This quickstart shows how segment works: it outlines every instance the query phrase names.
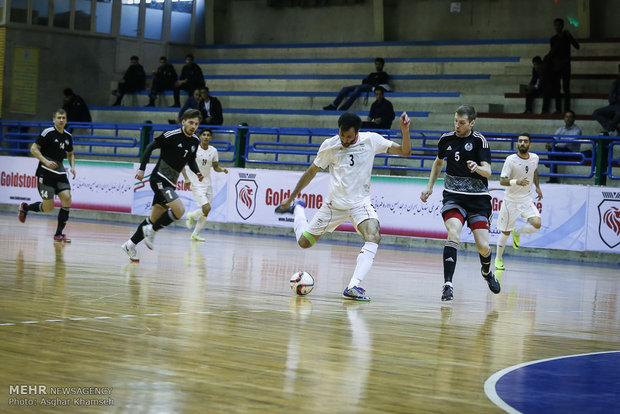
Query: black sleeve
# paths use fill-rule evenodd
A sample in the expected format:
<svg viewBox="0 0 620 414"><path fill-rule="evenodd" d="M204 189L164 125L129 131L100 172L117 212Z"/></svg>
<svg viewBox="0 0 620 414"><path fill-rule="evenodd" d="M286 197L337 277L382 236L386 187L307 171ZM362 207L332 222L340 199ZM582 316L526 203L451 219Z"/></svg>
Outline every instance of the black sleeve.
<svg viewBox="0 0 620 414"><path fill-rule="evenodd" d="M162 140L163 134L162 134L147 146L143 154L139 170L145 171L146 165L149 161L151 154L155 149L160 148L161 148L162 144Z"/></svg>
<svg viewBox="0 0 620 414"><path fill-rule="evenodd" d="M211 106L212 122L213 125L222 125L223 123L223 119L222 106L220 101L216 98L212 98Z"/></svg>

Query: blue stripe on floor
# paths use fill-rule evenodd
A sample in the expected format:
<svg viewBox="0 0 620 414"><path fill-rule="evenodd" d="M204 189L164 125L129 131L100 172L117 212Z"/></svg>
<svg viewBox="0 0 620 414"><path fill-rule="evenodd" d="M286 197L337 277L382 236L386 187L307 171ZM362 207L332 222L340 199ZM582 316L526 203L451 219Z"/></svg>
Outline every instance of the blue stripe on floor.
<svg viewBox="0 0 620 414"><path fill-rule="evenodd" d="M490 377L485 384L485 391L491 400L505 411L512 413L572 413L607 414L617 409L620 399L620 351L605 352L565 356L561 357L534 361L504 369Z"/></svg>

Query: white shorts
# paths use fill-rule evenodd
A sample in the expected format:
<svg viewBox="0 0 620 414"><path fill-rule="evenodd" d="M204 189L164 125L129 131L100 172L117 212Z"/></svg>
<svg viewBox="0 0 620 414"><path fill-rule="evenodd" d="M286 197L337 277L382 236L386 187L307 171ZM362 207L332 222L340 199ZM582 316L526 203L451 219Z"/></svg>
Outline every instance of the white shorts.
<svg viewBox="0 0 620 414"><path fill-rule="evenodd" d="M320 236L327 232L332 232L341 224L349 218L357 231L357 226L362 222L368 219L379 219L374 206L369 202L365 204L351 209L338 209L332 208L330 203L324 203L311 220L308 227L307 232L315 236Z"/></svg>
<svg viewBox="0 0 620 414"><path fill-rule="evenodd" d="M195 199L199 206L202 206L206 204L210 204L212 200L212 186L206 187L196 186L192 185L191 190L193 194Z"/></svg>
<svg viewBox="0 0 620 414"><path fill-rule="evenodd" d="M533 201L519 202L521 203L503 200L499 213L497 223L497 229L506 232L512 231L515 227L516 221L520 217L525 221L532 217L540 217L540 214Z"/></svg>

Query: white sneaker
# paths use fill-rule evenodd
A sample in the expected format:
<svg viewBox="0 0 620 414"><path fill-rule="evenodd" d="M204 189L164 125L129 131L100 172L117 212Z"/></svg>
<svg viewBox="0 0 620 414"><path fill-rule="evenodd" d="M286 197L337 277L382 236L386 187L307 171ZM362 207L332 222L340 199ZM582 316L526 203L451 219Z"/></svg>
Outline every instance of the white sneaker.
<svg viewBox="0 0 620 414"><path fill-rule="evenodd" d="M188 215L186 220L185 223L186 226L188 230L193 230L193 229L195 226L196 221L194 217Z"/></svg>
<svg viewBox="0 0 620 414"><path fill-rule="evenodd" d="M193 241L204 242L207 240L198 234L191 233L191 238Z"/></svg>
<svg viewBox="0 0 620 414"><path fill-rule="evenodd" d="M137 258L137 254L135 245L131 246L129 241L127 241L121 245L122 248L126 253L128 255L131 262L139 262L139 259Z"/></svg>
<svg viewBox="0 0 620 414"><path fill-rule="evenodd" d="M150 224L142 226L142 230L145 238L144 240L146 245L149 249L153 250L154 244L155 231L153 229L153 225Z"/></svg>

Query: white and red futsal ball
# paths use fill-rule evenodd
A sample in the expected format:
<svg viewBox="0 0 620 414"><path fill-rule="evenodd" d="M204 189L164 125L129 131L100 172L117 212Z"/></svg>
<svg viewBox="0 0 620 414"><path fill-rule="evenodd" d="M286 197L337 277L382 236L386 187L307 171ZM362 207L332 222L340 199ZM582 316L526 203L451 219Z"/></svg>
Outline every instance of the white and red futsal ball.
<svg viewBox="0 0 620 414"><path fill-rule="evenodd" d="M305 295L309 293L313 290L314 286L314 278L307 272L303 271L299 271L292 275L290 279L290 284L292 291L298 295Z"/></svg>

